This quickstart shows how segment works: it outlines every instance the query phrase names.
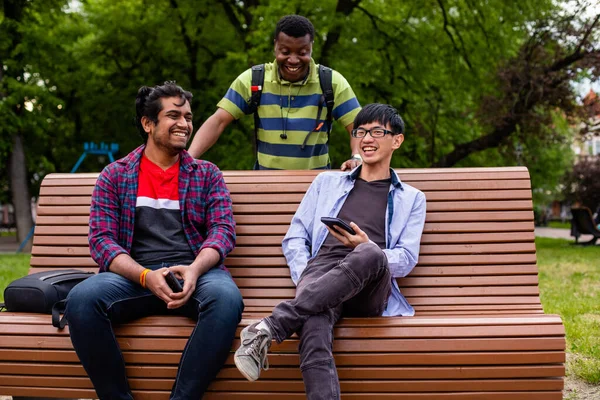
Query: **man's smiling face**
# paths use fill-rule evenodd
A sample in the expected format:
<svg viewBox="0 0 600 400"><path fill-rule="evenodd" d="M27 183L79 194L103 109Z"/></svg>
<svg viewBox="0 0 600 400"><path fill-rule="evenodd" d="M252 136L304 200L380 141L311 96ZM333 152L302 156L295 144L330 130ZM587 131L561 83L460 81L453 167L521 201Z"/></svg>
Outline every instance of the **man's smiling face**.
<svg viewBox="0 0 600 400"><path fill-rule="evenodd" d="M359 144L360 154L363 160L363 164L374 165L385 163L389 164L391 161L392 153L401 146L404 138L404 134L392 134L391 128L389 124L384 125L377 121L360 125L358 129L363 129L372 132L375 130L386 130L390 133L385 133L382 137L374 138L371 133L367 133L363 138L352 138L353 141L358 141Z"/></svg>
<svg viewBox="0 0 600 400"><path fill-rule="evenodd" d="M280 74L283 79L290 82L296 82L305 78L309 70L312 52L312 41L309 34L296 38L288 35L280 31L274 42L274 51Z"/></svg>
<svg viewBox="0 0 600 400"><path fill-rule="evenodd" d="M187 100L177 97L161 98L162 108L158 115L158 121L155 123L144 117L142 121L144 128L149 134L147 145L150 147L155 147L170 154L177 154L185 148L193 130L191 106Z"/></svg>

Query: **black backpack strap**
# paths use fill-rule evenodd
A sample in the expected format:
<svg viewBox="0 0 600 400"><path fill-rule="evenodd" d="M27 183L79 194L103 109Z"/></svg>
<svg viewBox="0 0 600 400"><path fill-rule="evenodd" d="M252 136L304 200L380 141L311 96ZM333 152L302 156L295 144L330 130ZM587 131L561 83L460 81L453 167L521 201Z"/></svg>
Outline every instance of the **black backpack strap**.
<svg viewBox="0 0 600 400"><path fill-rule="evenodd" d="M329 137L332 126L333 113L334 103L335 105L334 93L332 85L332 69L323 65L319 65L318 71L319 73L319 78L321 89L323 93L323 97L325 101L327 109L327 132Z"/></svg>
<svg viewBox="0 0 600 400"><path fill-rule="evenodd" d="M5 303L1 302L3 303L0 303L0 311L6 311L6 308Z"/></svg>
<svg viewBox="0 0 600 400"><path fill-rule="evenodd" d="M332 114L334 106L334 94L332 84L332 69L323 65L319 65L318 70L320 86L323 93L319 102L317 116L315 122L315 126L312 131L307 134L301 146L302 151L304 149L311 133L315 131L319 131L322 125L320 122L323 105L324 102L326 104L327 112L326 118L327 130L327 144L329 141L329 137L332 127L332 121L333 117Z"/></svg>
<svg viewBox="0 0 600 400"><path fill-rule="evenodd" d="M260 121L258 113L258 108L260 105L262 92L264 83L265 69L264 64L261 64L252 66L251 94L251 98L248 100L249 111L253 113L254 117L254 148L255 154L257 154L258 148L258 132Z"/></svg>
<svg viewBox="0 0 600 400"><path fill-rule="evenodd" d="M67 324L67 318L64 314L66 307L66 299L56 302L52 307L52 325L59 329L63 329ZM63 315L62 320L60 317L61 312Z"/></svg>

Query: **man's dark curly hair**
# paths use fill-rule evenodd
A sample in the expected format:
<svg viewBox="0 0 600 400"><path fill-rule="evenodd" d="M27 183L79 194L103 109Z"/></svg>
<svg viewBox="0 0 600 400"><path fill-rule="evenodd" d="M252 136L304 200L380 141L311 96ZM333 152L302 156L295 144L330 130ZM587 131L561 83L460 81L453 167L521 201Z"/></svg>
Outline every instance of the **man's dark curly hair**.
<svg viewBox="0 0 600 400"><path fill-rule="evenodd" d="M162 108L162 103L160 99L170 97L180 97L182 106L187 100L191 106L192 94L188 91L186 91L177 85L175 81L167 81L162 85L158 85L153 87L143 86L139 89L135 102L136 110L136 117L135 121L138 132L145 142L149 136L142 127L141 119L145 116L155 123L158 123L158 115Z"/></svg>
<svg viewBox="0 0 600 400"><path fill-rule="evenodd" d="M315 30L313 24L305 17L297 15L288 15L281 18L278 22L275 29L274 35L274 39L277 40L279 33L282 32L289 36L296 38L303 37L308 34L310 35L310 40L314 41Z"/></svg>

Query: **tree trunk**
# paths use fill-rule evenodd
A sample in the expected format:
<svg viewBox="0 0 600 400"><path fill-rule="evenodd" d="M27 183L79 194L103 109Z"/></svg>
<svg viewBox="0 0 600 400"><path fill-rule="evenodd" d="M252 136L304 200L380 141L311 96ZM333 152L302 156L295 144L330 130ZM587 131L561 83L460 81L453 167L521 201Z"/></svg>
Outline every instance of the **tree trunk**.
<svg viewBox="0 0 600 400"><path fill-rule="evenodd" d="M20 134L16 134L13 138L13 144L12 153L10 157L10 180L11 184L12 200L15 211L15 216L17 231L17 238L21 244L26 238L33 226L33 222L31 208L31 198L29 192L27 170L25 159L25 155L22 138ZM31 240L23 247L23 251L31 251Z"/></svg>

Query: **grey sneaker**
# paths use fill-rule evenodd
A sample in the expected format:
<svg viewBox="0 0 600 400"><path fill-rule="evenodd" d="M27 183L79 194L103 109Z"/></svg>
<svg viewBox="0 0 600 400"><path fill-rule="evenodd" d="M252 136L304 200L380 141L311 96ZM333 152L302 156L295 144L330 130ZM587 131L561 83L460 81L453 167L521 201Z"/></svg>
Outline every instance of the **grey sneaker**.
<svg viewBox="0 0 600 400"><path fill-rule="evenodd" d="M258 379L260 375L261 369L268 370L269 366L267 356L267 352L271 345L272 335L268 330L256 329L259 321L248 326L243 329L240 336L241 344L234 356L235 365L243 376L250 381L254 381Z"/></svg>

